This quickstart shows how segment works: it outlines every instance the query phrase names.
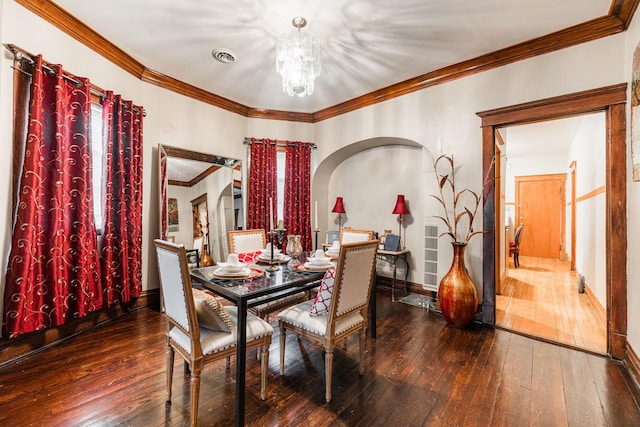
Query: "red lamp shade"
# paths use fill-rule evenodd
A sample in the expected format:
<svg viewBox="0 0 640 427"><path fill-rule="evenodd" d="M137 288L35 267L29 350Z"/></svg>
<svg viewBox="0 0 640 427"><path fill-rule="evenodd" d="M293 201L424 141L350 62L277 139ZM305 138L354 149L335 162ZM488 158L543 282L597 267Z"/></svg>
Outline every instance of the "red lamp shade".
<svg viewBox="0 0 640 427"><path fill-rule="evenodd" d="M346 212L343 205L343 198L341 197L337 197L336 202L332 210L332 212L341 214Z"/></svg>
<svg viewBox="0 0 640 427"><path fill-rule="evenodd" d="M392 213L393 214L397 214L401 215L406 214L410 214L410 212L405 202L404 195L398 195L395 207Z"/></svg>

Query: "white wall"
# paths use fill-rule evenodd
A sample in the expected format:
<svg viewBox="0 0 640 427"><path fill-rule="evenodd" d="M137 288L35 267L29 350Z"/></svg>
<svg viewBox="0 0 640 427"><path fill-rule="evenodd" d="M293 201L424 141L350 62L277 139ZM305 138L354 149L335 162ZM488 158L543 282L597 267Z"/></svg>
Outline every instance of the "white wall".
<svg viewBox="0 0 640 427"><path fill-rule="evenodd" d="M482 185L480 120L476 112L624 82L630 79L631 55L640 37L637 18L628 32L526 60L426 89L314 124L305 124L246 118L212 107L141 82L29 13L14 2L1 0L3 8L0 27L2 43L13 43L33 53L43 53L46 60L62 63L66 69L76 74L89 77L96 85L115 91L145 107L147 114L144 126L144 196L143 205L145 245L143 259L145 288L155 288L155 267L150 265L153 255L152 240L157 234L157 184L156 147L159 143L246 160L246 147L239 142L246 136L312 141L318 145L314 160L314 168L333 153L360 141L378 137L401 138L416 142L425 148L421 154L422 164L417 166L402 148L393 149L392 155L419 167L401 171L402 183L385 185L387 195L378 190L371 196L383 206L392 204L398 189L412 184L412 180L422 181L422 193L410 198L412 210L422 213L423 222L430 221L437 208L427 195L432 191L430 170L431 154L453 154L460 169L456 175L459 185L478 190ZM3 54L0 64L0 135L6 150L11 139L11 61ZM629 267L629 336L636 349L640 349L640 267L636 264ZM335 172L328 190L337 194L338 183L345 177L370 176L372 171L368 161L379 159L383 150L356 156L364 161L348 160L349 170L342 166ZM640 239L631 239L640 229L640 221L636 206L640 206L640 190L629 182L629 257L635 260L640 254ZM481 283L483 254L481 239L476 237L467 249L468 267L478 287ZM0 251L1 259L6 261L10 228L7 202L0 202L1 241L5 242ZM5 195L9 193L11 179L10 156L0 156L0 189ZM451 261L451 249L442 243L438 269L442 273L447 270ZM348 198L350 220L354 226L362 216ZM367 182L362 188L354 187L350 196L357 200L363 193L373 191ZM391 213L378 217L376 226L394 222ZM421 244L413 243L410 236L409 243L413 254L421 252ZM422 220L414 217L416 223L408 226L407 233L412 233ZM422 277L422 271L417 270L412 274Z"/></svg>
<svg viewBox="0 0 640 427"><path fill-rule="evenodd" d="M577 202L576 213L576 270L585 276L586 283L602 305L606 309L606 265L605 261L606 213L606 193L601 193L595 196ZM589 115L584 118L569 150L567 157L567 166L574 160L576 163L576 198L579 199L606 185L605 178L606 142L604 114Z"/></svg>

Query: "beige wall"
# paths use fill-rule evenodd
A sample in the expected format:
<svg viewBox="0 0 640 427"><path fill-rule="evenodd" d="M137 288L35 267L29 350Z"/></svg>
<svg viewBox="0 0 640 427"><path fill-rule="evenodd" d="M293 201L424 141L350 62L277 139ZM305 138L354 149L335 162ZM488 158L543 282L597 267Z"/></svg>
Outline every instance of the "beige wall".
<svg viewBox="0 0 640 427"><path fill-rule="evenodd" d="M453 154L460 168L457 178L460 185L478 189L481 184L481 137L479 111L625 82L630 80L630 57L640 36L636 21L628 32L516 63L411 94L314 124L304 124L245 118L198 102L139 81L28 12L12 1L0 0L2 11L0 26L2 43L13 43L33 53L42 53L48 61L62 63L66 69L76 74L89 77L96 85L115 91L145 107L147 113L144 130L144 218L144 279L146 288L156 288L152 240L157 234L156 194L157 188L156 148L159 143L246 160L246 147L240 143L245 136L308 140L318 144L314 160L315 169L336 153L350 153L323 182L327 183L327 188L313 188L314 200L323 191L325 203L319 211L327 213L323 226L328 227L334 216L329 213L335 196L344 189L348 178L350 197L357 200L367 194L380 205L368 205L366 213L349 204L351 226L359 226L366 218L377 227L395 228L390 205L401 187L409 192L414 221L407 227L408 241L414 256L422 252L420 230L425 223L432 223L436 207L427 195L434 190L430 155ZM5 52L0 60L0 135L5 152L9 150L11 138L11 60ZM629 266L629 338L636 349L640 349L640 292L635 284L640 281L640 267ZM634 236L640 228L637 212L639 190L629 182L629 257L634 260L640 253L640 244ZM402 139L423 147L420 156L413 156L415 148L401 147L361 151L359 143L378 138ZM6 263L10 229L7 197L0 197L0 258ZM470 270L479 287L483 261L481 239L474 239L467 252ZM393 176L375 174L370 162L381 163L387 157L410 166ZM0 156L0 194L8 195L11 181L10 156ZM441 240L442 251L439 257L440 277L448 268L451 257L445 240ZM418 261L412 279L419 283L422 272ZM4 274L0 286L4 288Z"/></svg>

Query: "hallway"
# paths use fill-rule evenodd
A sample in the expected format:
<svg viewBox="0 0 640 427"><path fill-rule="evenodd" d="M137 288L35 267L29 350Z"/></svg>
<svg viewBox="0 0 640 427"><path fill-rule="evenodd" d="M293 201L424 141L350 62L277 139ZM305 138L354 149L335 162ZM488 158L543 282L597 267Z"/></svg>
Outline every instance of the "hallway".
<svg viewBox="0 0 640 427"><path fill-rule="evenodd" d="M514 269L512 258L507 273L507 280L501 295L496 295L496 325L506 329L603 354L607 352L606 343L606 325L602 315L604 309L600 307L594 309L586 293L578 294L577 278L569 269L569 262L553 259L520 256L520 268Z"/></svg>

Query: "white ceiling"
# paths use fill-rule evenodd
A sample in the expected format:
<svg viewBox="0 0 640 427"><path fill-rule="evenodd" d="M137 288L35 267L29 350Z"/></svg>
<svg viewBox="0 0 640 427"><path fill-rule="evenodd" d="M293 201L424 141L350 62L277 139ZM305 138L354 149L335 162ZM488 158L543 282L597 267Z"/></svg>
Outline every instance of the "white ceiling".
<svg viewBox="0 0 640 427"><path fill-rule="evenodd" d="M57 4L149 68L215 94L253 108L312 113L385 87L432 71L607 14L612 0L355 0L179 0L55 0ZM282 92L280 79L275 70L275 49L278 39L292 30L291 19L302 15L309 23L306 29L318 37L323 47L323 70L313 95L302 98L288 96ZM222 64L212 58L211 50L220 47L233 50L240 57L235 64Z"/></svg>

